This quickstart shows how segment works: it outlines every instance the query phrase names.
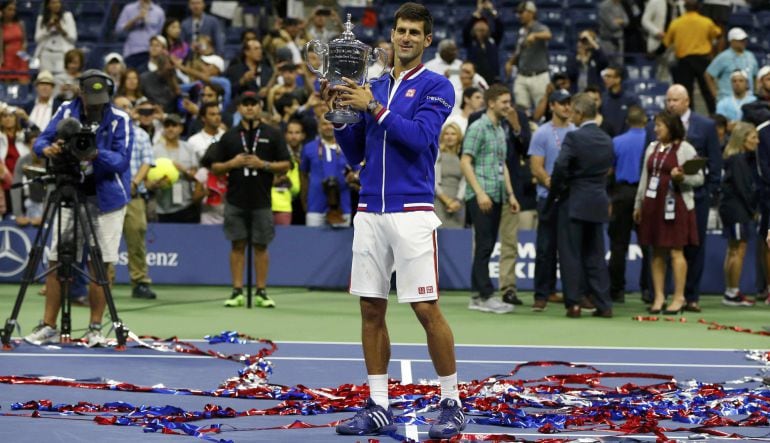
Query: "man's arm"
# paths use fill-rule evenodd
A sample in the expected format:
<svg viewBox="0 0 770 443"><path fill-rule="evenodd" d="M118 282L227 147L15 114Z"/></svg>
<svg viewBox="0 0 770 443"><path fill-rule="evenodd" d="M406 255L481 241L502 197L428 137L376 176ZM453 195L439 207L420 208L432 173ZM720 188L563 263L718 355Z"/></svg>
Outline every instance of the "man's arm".
<svg viewBox="0 0 770 443"><path fill-rule="evenodd" d="M715 77L719 76L720 69L718 64L720 59L718 55L709 65L704 75L707 85L713 97L718 97L718 86L716 82Z"/></svg>
<svg viewBox="0 0 770 443"><path fill-rule="evenodd" d="M564 140L559 154L555 162L553 172L550 181L551 188L549 194L555 193L554 197L559 197L559 195L563 190L567 188L567 180L573 156L571 144L571 133L568 133Z"/></svg>
<svg viewBox="0 0 770 443"><path fill-rule="evenodd" d="M550 189L551 185L551 178L548 174L545 169L545 158L541 156L533 155L530 158L530 169L533 175L538 182L546 188Z"/></svg>

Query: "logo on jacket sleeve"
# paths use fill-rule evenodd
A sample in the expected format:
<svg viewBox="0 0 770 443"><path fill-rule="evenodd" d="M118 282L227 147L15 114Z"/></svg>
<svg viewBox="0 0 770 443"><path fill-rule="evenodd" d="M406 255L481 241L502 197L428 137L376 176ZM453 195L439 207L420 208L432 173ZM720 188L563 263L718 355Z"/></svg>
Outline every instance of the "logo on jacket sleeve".
<svg viewBox="0 0 770 443"><path fill-rule="evenodd" d="M416 89L414 88L410 88L412 89L408 89L405 94L405 97L410 98L414 97L416 93Z"/></svg>

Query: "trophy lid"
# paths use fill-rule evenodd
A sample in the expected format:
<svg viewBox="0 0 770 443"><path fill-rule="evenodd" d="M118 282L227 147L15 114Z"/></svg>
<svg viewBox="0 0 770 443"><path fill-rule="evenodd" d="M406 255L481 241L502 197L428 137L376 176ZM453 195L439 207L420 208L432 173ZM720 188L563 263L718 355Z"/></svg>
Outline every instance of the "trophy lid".
<svg viewBox="0 0 770 443"><path fill-rule="evenodd" d="M347 15L347 21L343 24L344 31L341 36L342 39L349 40L356 40L354 33L352 32L354 25L351 20L353 15L349 13Z"/></svg>
<svg viewBox="0 0 770 443"><path fill-rule="evenodd" d="M329 46L336 47L357 47L363 49L370 47L359 40L357 40L353 30L355 26L352 22L352 16L349 12L347 15L347 21L343 24L344 32L340 36L329 42Z"/></svg>

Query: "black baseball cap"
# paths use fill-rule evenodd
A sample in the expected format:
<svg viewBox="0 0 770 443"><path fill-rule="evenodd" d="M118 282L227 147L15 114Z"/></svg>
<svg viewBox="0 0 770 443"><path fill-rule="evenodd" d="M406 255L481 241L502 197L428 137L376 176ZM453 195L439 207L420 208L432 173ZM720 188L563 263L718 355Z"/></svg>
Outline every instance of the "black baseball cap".
<svg viewBox="0 0 770 443"><path fill-rule="evenodd" d="M258 95L253 91L245 91L239 96L238 101L238 105L243 104L246 102L254 103L256 104L260 103L260 101Z"/></svg>
<svg viewBox="0 0 770 443"><path fill-rule="evenodd" d="M109 77L104 72L94 69L86 71L80 75L79 80L84 101L86 105L100 105L109 103L111 94L111 82L108 81Z"/></svg>
<svg viewBox="0 0 770 443"><path fill-rule="evenodd" d="M559 89L552 92L549 96L549 103L555 102L560 103L568 100L571 98L571 94L567 90L563 89Z"/></svg>

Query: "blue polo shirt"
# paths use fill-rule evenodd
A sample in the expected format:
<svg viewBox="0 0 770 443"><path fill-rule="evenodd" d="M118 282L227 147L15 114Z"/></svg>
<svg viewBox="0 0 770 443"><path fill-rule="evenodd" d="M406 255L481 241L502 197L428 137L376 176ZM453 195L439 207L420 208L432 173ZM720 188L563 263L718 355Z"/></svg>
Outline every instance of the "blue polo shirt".
<svg viewBox="0 0 770 443"><path fill-rule="evenodd" d="M324 213L328 212L327 199L322 182L328 177L336 177L340 188L340 204L343 214L351 214L351 199L349 187L345 179L345 172L348 162L338 145L327 145L316 139L306 144L302 150L299 168L301 172L307 173L309 178L307 198L307 211L314 213Z"/></svg>
<svg viewBox="0 0 770 443"><path fill-rule="evenodd" d="M576 129L572 122L566 127L557 128L549 121L536 130L531 139L528 155L535 156L544 157L544 166L547 173L551 176L556 159L560 152L562 143L567 133ZM547 198L548 194L548 189L540 184L537 184L537 194L538 198Z"/></svg>
<svg viewBox="0 0 770 443"><path fill-rule="evenodd" d="M640 178L645 147L646 131L644 128L631 128L626 132L618 136L613 138L613 142L615 157L615 179L618 183L622 182L630 184L638 184Z"/></svg>
<svg viewBox="0 0 770 443"><path fill-rule="evenodd" d="M706 72L714 78L717 84L718 90L717 100L727 97L732 96L732 88L730 76L733 71L740 69L746 71L749 75L749 91L754 91L754 80L758 72L758 63L754 54L747 50L740 54L736 53L731 47L716 56L709 65Z"/></svg>

